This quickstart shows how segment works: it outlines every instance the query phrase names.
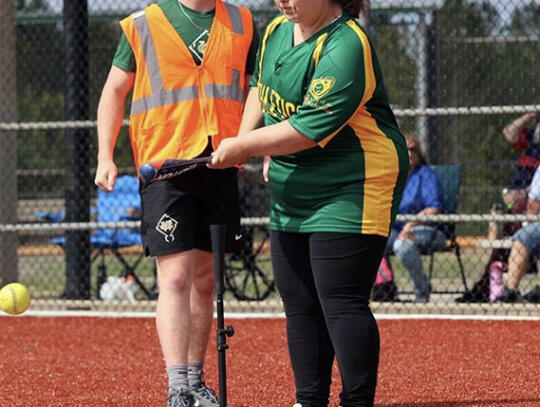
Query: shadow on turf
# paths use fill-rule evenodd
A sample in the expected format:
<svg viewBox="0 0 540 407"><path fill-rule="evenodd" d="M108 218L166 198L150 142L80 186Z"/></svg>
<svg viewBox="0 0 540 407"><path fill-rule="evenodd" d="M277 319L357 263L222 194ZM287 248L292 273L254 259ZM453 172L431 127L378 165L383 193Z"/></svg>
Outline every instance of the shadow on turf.
<svg viewBox="0 0 540 407"><path fill-rule="evenodd" d="M540 406L540 398L530 398L528 399L508 399L476 400L446 401L413 402L407 403L382 403L384 404L377 403L374 407L467 407L472 406L476 407L501 406L507 406L518 405L521 403L534 403L535 406Z"/></svg>

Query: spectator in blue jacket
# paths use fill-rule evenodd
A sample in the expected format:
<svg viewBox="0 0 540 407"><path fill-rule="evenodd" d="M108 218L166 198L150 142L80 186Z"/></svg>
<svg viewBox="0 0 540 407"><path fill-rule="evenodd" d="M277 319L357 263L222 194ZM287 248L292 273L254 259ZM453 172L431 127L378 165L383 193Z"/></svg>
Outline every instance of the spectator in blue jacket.
<svg viewBox="0 0 540 407"><path fill-rule="evenodd" d="M387 245L387 249L392 251L406 268L413 282L416 302L428 302L431 289L430 282L423 269L421 254L421 249L443 249L446 244L446 238L444 234L436 225L417 222L396 222L391 232ZM410 163L410 170L398 212L400 214L432 215L444 212L444 200L441 183L437 175L429 165L421 148L419 140L415 134L409 132L405 137L409 153Z"/></svg>

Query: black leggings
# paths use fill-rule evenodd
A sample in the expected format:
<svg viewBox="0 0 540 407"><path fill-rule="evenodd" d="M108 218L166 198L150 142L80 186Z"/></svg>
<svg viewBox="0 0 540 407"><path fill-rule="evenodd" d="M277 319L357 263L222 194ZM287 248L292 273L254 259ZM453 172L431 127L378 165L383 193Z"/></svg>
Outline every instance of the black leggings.
<svg viewBox="0 0 540 407"><path fill-rule="evenodd" d="M376 386L380 344L378 327L369 307L369 296L387 239L382 236L340 233L301 233L271 232L272 261L276 284L282 298L287 319L287 334L290 357L295 378L297 402L304 407L324 407L328 406L333 359L336 354L342 380L341 407L373 406Z"/></svg>

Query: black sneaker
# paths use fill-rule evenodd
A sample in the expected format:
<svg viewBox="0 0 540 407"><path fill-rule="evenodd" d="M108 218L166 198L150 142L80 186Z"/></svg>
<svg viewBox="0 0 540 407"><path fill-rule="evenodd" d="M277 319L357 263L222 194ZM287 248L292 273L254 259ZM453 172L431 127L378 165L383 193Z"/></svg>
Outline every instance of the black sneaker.
<svg viewBox="0 0 540 407"><path fill-rule="evenodd" d="M489 302L489 294L477 290L477 292L474 289L467 291L461 296L454 300L458 303L485 303Z"/></svg>
<svg viewBox="0 0 540 407"><path fill-rule="evenodd" d="M501 295L497 298L497 302L511 303L515 303L520 301L521 300L521 296L518 290L512 289L505 286Z"/></svg>
<svg viewBox="0 0 540 407"><path fill-rule="evenodd" d="M397 287L393 280L392 281L384 282L380 284L373 286L371 296L371 300L373 301L388 302L392 302L397 300Z"/></svg>
<svg viewBox="0 0 540 407"><path fill-rule="evenodd" d="M523 295L523 299L528 302L533 303L540 303L540 285L536 285L531 291L526 294Z"/></svg>

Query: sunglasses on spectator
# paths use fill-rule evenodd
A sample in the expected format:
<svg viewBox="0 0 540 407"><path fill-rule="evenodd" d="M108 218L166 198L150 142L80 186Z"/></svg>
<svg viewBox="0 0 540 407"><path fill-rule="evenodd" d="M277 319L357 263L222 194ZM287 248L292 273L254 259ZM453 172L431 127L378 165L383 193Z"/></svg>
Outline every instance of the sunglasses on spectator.
<svg viewBox="0 0 540 407"><path fill-rule="evenodd" d="M416 146L411 146L413 147L408 147L408 151L413 152L417 152L418 150Z"/></svg>

